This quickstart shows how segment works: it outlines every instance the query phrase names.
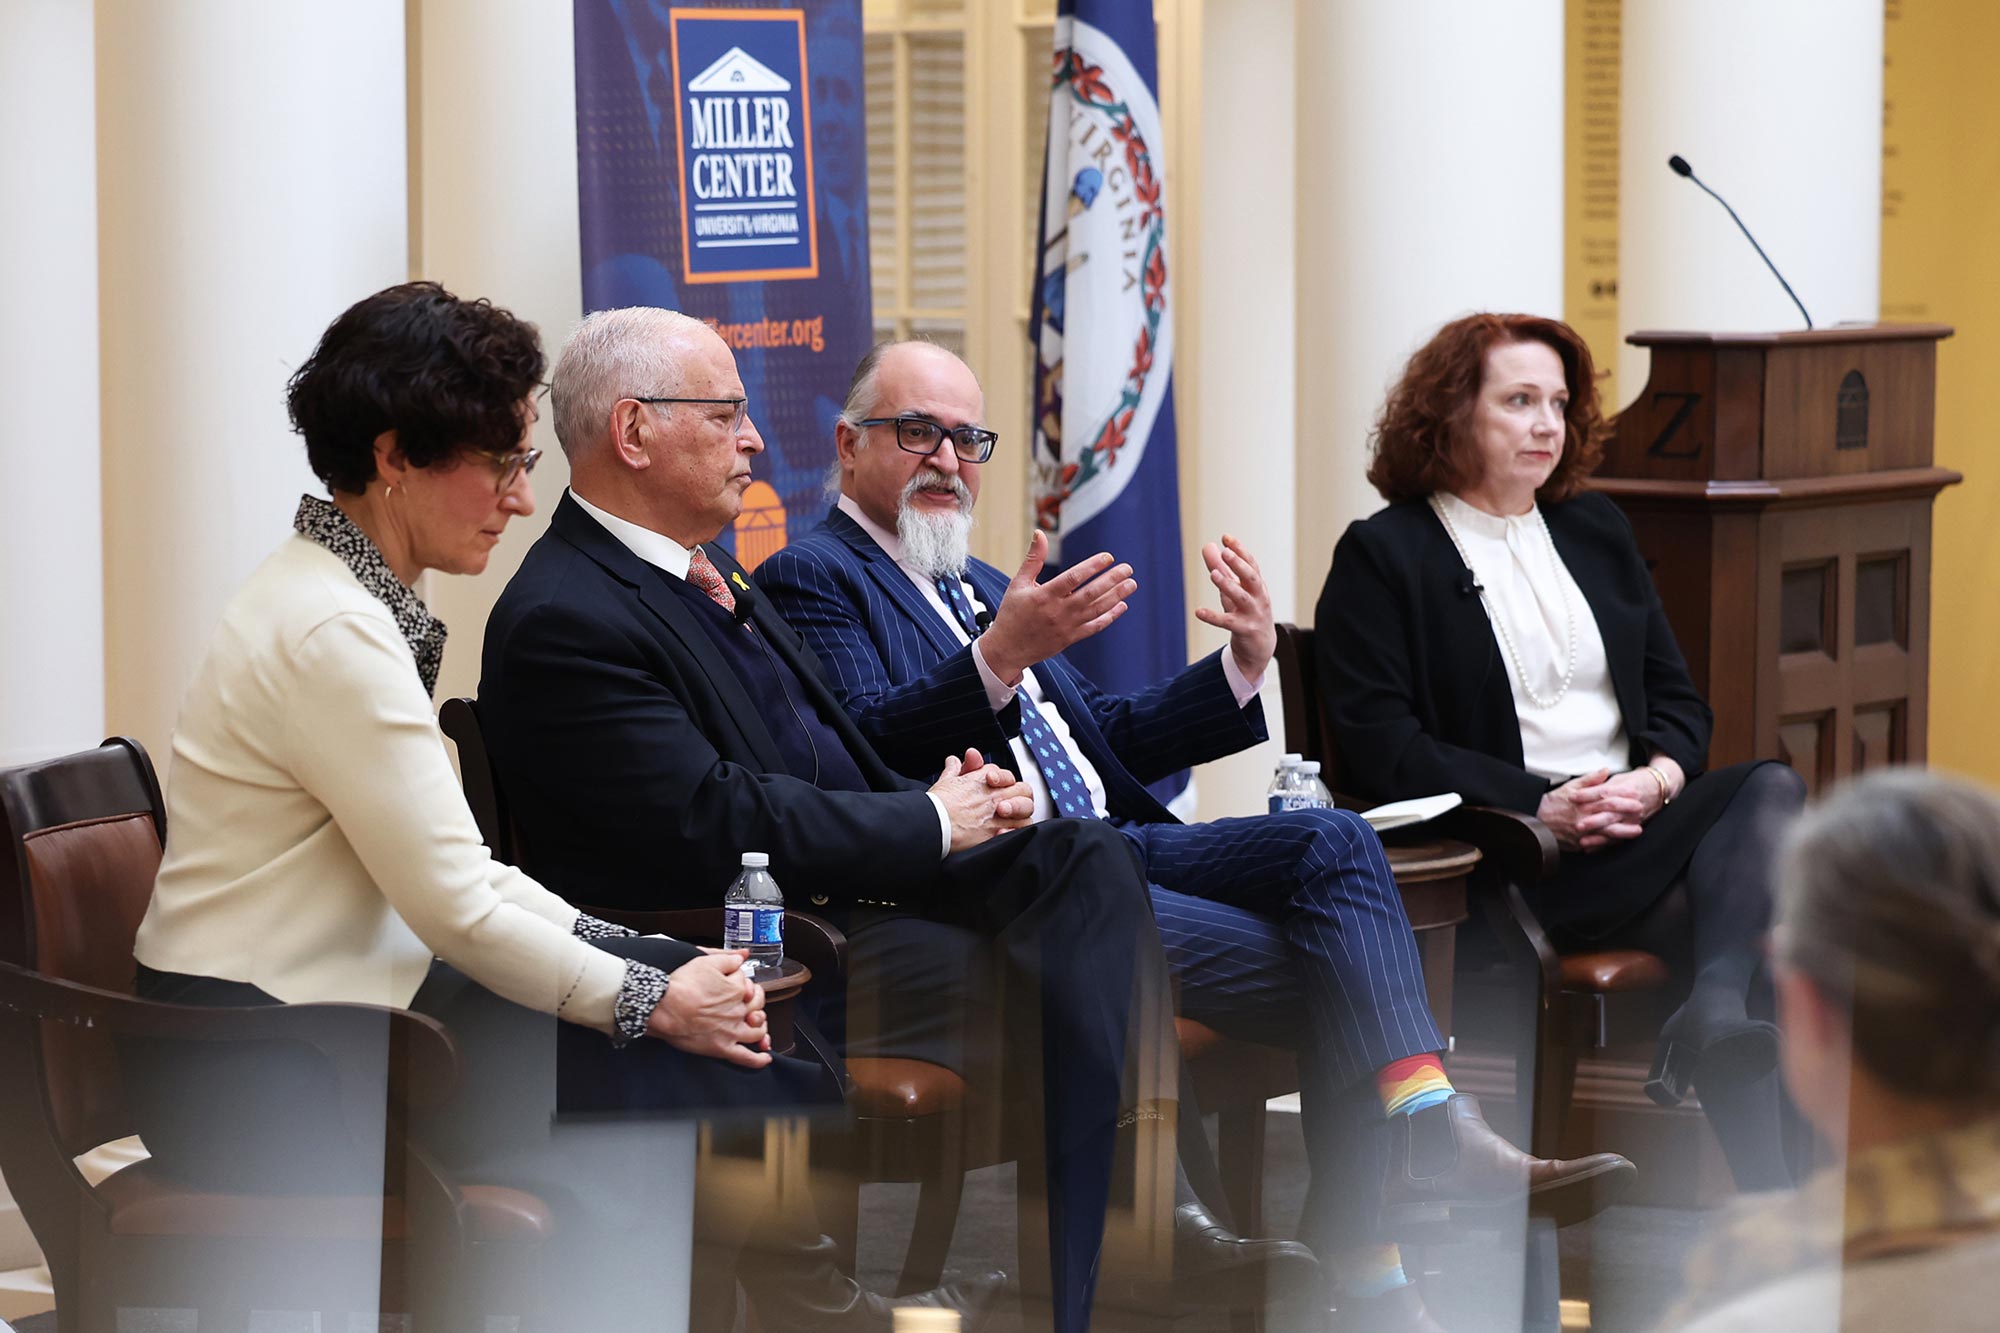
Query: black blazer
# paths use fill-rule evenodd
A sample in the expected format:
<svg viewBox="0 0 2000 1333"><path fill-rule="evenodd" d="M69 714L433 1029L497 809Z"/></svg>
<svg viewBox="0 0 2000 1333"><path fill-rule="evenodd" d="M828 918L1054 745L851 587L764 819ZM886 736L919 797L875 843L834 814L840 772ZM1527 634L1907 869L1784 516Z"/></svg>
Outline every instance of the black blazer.
<svg viewBox="0 0 2000 1333"><path fill-rule="evenodd" d="M847 718L807 649L761 598L752 598L751 624L800 679L823 719L839 734L872 791L825 791L791 775L762 714L768 704L749 695L688 605L648 566L566 496L490 614L478 700L488 749L516 814L538 879L574 902L636 909L717 906L744 850L764 850L788 893L808 891L818 913L860 898L919 907L935 887L943 848L939 817L923 786L889 771ZM727 581L742 571L724 550L705 547ZM787 883L786 869L811 873L806 884Z"/></svg>
<svg viewBox="0 0 2000 1333"><path fill-rule="evenodd" d="M1316 611L1316 670L1339 750L1339 781L1359 795L1395 799L1452 790L1473 802L1534 813L1549 784L1522 767L1521 738L1506 661L1477 594L1463 591L1465 566L1427 501L1397 503L1351 525L1338 544ZM1542 510L1558 553L1587 600L1601 632L1635 767L1657 752L1673 757L1692 780L1704 766L1713 714L1692 683L1627 520L1609 498L1588 492Z"/></svg>

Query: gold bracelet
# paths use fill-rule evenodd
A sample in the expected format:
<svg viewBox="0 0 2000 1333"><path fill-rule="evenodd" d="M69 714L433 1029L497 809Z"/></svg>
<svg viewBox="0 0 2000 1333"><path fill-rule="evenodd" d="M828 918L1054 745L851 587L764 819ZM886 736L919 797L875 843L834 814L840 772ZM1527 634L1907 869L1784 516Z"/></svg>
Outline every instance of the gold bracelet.
<svg viewBox="0 0 2000 1333"><path fill-rule="evenodd" d="M1671 804L1672 797L1669 781L1661 770L1649 763L1643 767L1654 779L1659 784L1662 809Z"/></svg>

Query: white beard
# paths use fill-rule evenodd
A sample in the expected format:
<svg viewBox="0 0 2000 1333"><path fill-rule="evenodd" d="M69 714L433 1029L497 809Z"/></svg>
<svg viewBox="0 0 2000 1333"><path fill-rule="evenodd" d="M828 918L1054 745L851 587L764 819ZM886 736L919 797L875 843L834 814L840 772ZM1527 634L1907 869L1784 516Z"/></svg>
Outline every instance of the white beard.
<svg viewBox="0 0 2000 1333"><path fill-rule="evenodd" d="M929 483L944 479L941 473L920 473L904 487L897 515L897 531L902 547L902 561L930 578L945 576L962 577L967 566L969 535L972 522L970 493L961 480L949 479L961 506L954 511L937 512L912 508L909 503L911 496Z"/></svg>

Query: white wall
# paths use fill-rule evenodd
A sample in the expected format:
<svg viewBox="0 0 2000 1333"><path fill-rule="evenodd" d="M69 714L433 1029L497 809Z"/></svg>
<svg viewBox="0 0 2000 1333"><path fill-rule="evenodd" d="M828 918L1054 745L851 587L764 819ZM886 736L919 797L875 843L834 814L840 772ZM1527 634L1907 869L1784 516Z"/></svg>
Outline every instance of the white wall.
<svg viewBox="0 0 2000 1333"><path fill-rule="evenodd" d="M58 754L100 740L104 729L103 614L98 437L97 208L94 160L96 125L92 11L74 0L14 0L0 7L0 196L24 205L0 208L0 360L7 376L6 429L0 436L0 620L6 644L0 663L0 767ZM17 1204L0 1180L0 1316L48 1309L47 1279L37 1247Z"/></svg>
<svg viewBox="0 0 2000 1333"><path fill-rule="evenodd" d="M5 432L0 435L0 620L8 642L0 669L0 767L61 753L101 740L104 728L103 612L99 469L97 206L94 160L96 125L92 11L77 0L11 0L0 8L0 199L0 289L0 360L8 385ZM4 1202L0 1200L0 1270L20 1248Z"/></svg>
<svg viewBox="0 0 2000 1333"><path fill-rule="evenodd" d="M1623 12L1619 312L1620 330L1671 329L1750 331L1802 329L1800 314L1723 208L1665 165L1676 153L1733 206L1820 325L1877 318L1880 298L1883 0L1626 0ZM1623 345L1617 379L1628 401L1644 387L1649 353Z"/></svg>

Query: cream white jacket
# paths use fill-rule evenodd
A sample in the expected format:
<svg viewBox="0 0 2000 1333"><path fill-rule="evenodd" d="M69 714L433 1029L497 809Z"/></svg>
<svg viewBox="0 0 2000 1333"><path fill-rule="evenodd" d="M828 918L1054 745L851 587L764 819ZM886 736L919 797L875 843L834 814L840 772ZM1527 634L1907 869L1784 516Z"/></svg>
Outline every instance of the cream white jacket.
<svg viewBox="0 0 2000 1333"><path fill-rule="evenodd" d="M610 1033L626 963L573 935L579 912L528 877L491 859L463 798L412 654L391 613L334 553L296 533L271 555L229 603L182 705L166 792L169 835L153 898L137 937L136 957L154 969L247 982L286 1002L345 1001L407 1006L436 956L514 1002Z"/></svg>

